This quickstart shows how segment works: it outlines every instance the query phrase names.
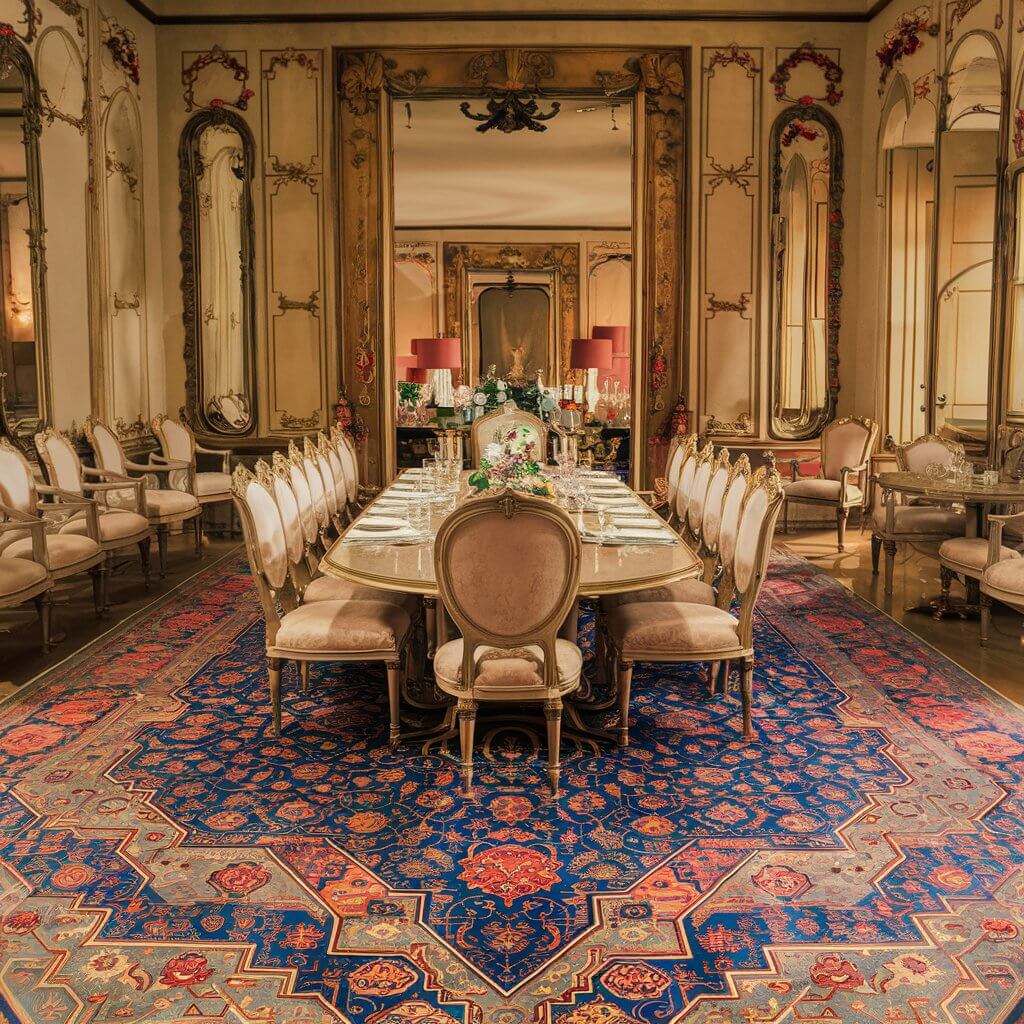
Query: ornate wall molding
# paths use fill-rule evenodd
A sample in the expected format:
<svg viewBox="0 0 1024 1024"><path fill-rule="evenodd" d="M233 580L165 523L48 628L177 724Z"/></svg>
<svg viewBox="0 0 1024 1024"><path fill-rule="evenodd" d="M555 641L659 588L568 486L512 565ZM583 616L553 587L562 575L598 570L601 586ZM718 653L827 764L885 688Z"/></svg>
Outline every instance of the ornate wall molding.
<svg viewBox="0 0 1024 1024"><path fill-rule="evenodd" d="M804 43L779 62L769 80L774 88L775 98L780 102L804 105L815 103L825 103L831 106L837 106L845 94L839 86L843 78L843 70L837 60L829 55L834 52L838 58L838 51L818 50L812 43ZM823 75L825 87L825 96L803 95L796 97L789 94L788 89L793 71L802 64L810 64L820 69Z"/></svg>
<svg viewBox="0 0 1024 1024"><path fill-rule="evenodd" d="M141 72L137 41L135 33L112 18L104 17L101 23L101 44L108 53L113 64L124 75L125 79L137 88L141 83Z"/></svg>
<svg viewBox="0 0 1024 1024"><path fill-rule="evenodd" d="M184 59L194 54L187 52L182 53L183 67L181 79L186 113L204 107L215 108L225 106L231 106L243 111L247 110L249 101L256 93L247 85L250 75L246 64L247 56L245 51L227 51L215 44L210 50L196 54L191 62L185 65ZM203 103L196 101L196 89L203 71L212 66L220 66L231 72L233 80L240 84L240 90L236 98L214 97Z"/></svg>
<svg viewBox="0 0 1024 1024"><path fill-rule="evenodd" d="M913 10L900 15L893 29L887 32L875 55L880 67L878 94L883 97L890 74L903 59L911 56L925 45L922 35L936 36L939 31L939 24L933 20L930 4L922 4Z"/></svg>

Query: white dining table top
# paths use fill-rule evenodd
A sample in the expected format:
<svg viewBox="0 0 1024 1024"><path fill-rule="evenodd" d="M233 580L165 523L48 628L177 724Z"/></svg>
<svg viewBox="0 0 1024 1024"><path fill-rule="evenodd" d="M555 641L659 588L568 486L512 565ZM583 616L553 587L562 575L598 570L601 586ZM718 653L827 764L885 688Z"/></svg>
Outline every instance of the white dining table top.
<svg viewBox="0 0 1024 1024"><path fill-rule="evenodd" d="M615 486L614 478L594 476L593 496L619 500L616 511L608 513L621 523L632 517L650 527L653 543L638 537L634 543L632 527L622 526L622 532L605 543L590 542L598 523L597 512L570 513L584 528L579 596L595 597L635 591L697 577L704 567L698 555L626 485ZM385 531L393 528L393 521L404 519L400 499L415 493L415 474L404 474L383 489L329 549L321 561L320 570L326 575L390 591L436 596L433 536L444 517L435 514L426 536L419 537L406 527L394 527L395 539L382 532L378 538L368 531L382 526ZM472 500L473 493L464 474L457 502Z"/></svg>

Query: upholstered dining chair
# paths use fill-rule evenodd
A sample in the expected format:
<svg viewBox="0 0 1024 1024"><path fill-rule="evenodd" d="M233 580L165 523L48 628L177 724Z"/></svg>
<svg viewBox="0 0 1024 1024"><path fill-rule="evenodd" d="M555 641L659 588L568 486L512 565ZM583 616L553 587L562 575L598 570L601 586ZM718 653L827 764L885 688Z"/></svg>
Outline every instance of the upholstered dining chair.
<svg viewBox="0 0 1024 1024"><path fill-rule="evenodd" d="M5 438L0 439L0 510L9 518L41 520L46 528L43 539L48 567L55 583L86 573L92 576L94 601L97 615L102 615L107 605L105 555L99 544L98 518L94 503L81 496L64 495L36 481L32 468L22 453ZM0 536L0 558L24 558L33 559L37 557L38 539L35 533L20 538L12 531L9 543ZM85 534L59 534L59 527L74 515L85 517L86 528ZM46 504L41 501L39 492L46 492L50 499Z"/></svg>
<svg viewBox="0 0 1024 1024"><path fill-rule="evenodd" d="M987 644L991 620L991 609L993 601L999 601L1024 615L1024 558L1001 558L1003 531L1011 530L1018 535L1024 534L1024 511L1002 515L989 515L989 562L981 576L980 583L981 615L980 644ZM1024 634L1020 641L1024 646Z"/></svg>
<svg viewBox="0 0 1024 1024"><path fill-rule="evenodd" d="M350 510L354 511L360 509L366 501L379 493L379 488L363 485L360 480L358 455L355 444L350 434L336 424L331 426L330 437L341 461L346 482Z"/></svg>
<svg viewBox="0 0 1024 1024"><path fill-rule="evenodd" d="M309 452L309 440L304 438L304 451L300 451L294 441L289 441L288 458L304 472L312 501L320 538L320 547L324 552L330 543L328 532L330 525L330 514L324 481L317 462Z"/></svg>
<svg viewBox="0 0 1024 1024"><path fill-rule="evenodd" d="M142 481L148 484L148 477L164 477L168 487L144 487L142 512L156 531L158 546L160 576L165 576L167 568L167 541L170 528L191 521L193 525L196 557L200 556L202 551L201 505L195 495L192 463L169 459L143 464L129 460L116 433L102 421L90 416L85 423L86 435L93 449L98 468L111 480L121 480L127 483ZM169 476L176 472L185 473L187 485L182 491L169 486ZM107 495L108 504L116 504L122 497L115 491ZM125 500L134 501L129 492L125 492Z"/></svg>
<svg viewBox="0 0 1024 1024"><path fill-rule="evenodd" d="M676 494L676 518L680 534L689 543L694 543L693 523L699 524L702 518L704 505L714 463L714 444L709 441L683 465Z"/></svg>
<svg viewBox="0 0 1024 1024"><path fill-rule="evenodd" d="M319 522L302 461L279 451L273 451L271 467L275 475L287 480L294 496L299 510L300 522L305 542L306 560L312 573L318 565L325 551L322 541Z"/></svg>
<svg viewBox="0 0 1024 1024"><path fill-rule="evenodd" d="M966 518L964 511L947 504L926 503L904 504L897 493L879 486L878 499L872 514L872 573L878 575L880 549L885 550L884 594L892 594L895 558L899 543L941 543L947 538L958 538L965 542ZM924 473L928 466L936 463L947 467L964 454L963 445L929 433L896 448L897 465L903 472ZM960 543L947 548L947 556L968 566L979 558L983 567L988 543L982 539L980 544ZM952 577L942 583L947 594Z"/></svg>
<svg viewBox="0 0 1024 1024"><path fill-rule="evenodd" d="M692 434L673 438L667 458L665 484L665 500L667 508L667 520L671 523L675 523L676 511L676 500L681 474L685 464L696 455L697 436Z"/></svg>
<svg viewBox="0 0 1024 1024"><path fill-rule="evenodd" d="M303 442L303 459L308 473L312 472L318 476L326 514L325 529L331 537L339 537L343 528L340 524L337 491L333 475L326 460L316 444L310 437L304 437ZM325 541L329 538L325 534Z"/></svg>
<svg viewBox="0 0 1024 1024"><path fill-rule="evenodd" d="M741 692L743 738L753 739L752 714L754 654L753 635L753 610L766 573L775 524L784 500L782 481L775 470L763 467L754 474L744 496L734 545L727 548L723 537L721 553L722 573L715 604L679 602L632 602L609 608L604 618L605 641L616 663L616 689L619 707L619 744L628 745L630 691L634 663L638 662L701 662L713 665L724 663L727 671L731 662L742 662ZM734 599L739 603L738 617L730 611Z"/></svg>
<svg viewBox="0 0 1024 1024"><path fill-rule="evenodd" d="M171 485L184 490L190 479L194 486L193 493L201 506L224 504L232 507L231 478L231 462L234 452L229 449L215 449L203 446L197 442L193 431L184 421L161 414L153 419L151 423L154 434L161 446L162 454L150 456L154 459L188 464L191 472L180 472L170 477ZM221 469L216 471L210 470L199 471L197 467L197 455L217 456L221 459Z"/></svg>
<svg viewBox="0 0 1024 1024"><path fill-rule="evenodd" d="M116 479L105 471L83 465L67 434L48 428L35 435L34 442L48 481L58 495L64 494L69 501L81 497L91 498L96 505L99 543L106 556L108 578L118 553L134 547L138 548L144 585L148 588L150 581L150 554L154 528L144 513L143 481ZM58 529L61 534L89 534L88 516L74 515ZM107 498L113 491L121 503L118 507L107 504Z"/></svg>
<svg viewBox="0 0 1024 1024"><path fill-rule="evenodd" d="M515 402L507 401L502 408L477 419L471 424L471 449L473 466L478 467L486 447L499 435L514 428L522 429L526 436L535 442L538 462L544 463L547 459L549 427L542 419L516 407Z"/></svg>
<svg viewBox="0 0 1024 1024"><path fill-rule="evenodd" d="M325 484L328 478L334 489L336 506L335 527L339 535L352 518L348 500L348 486L343 466L337 449L323 432L319 432L316 439L316 447L321 459L321 470L326 466Z"/></svg>
<svg viewBox="0 0 1024 1024"><path fill-rule="evenodd" d="M13 533L19 541L27 535L32 541L32 557L0 558L0 608L14 608L31 601L35 603L41 626L41 646L43 655L49 653L51 646L51 627L52 601L50 592L56 583L48 567L45 539L47 524L41 519L23 514L14 509L0 506L0 512L4 517L0 522L0 539Z"/></svg>
<svg viewBox="0 0 1024 1024"><path fill-rule="evenodd" d="M274 493L242 465L233 471L233 493L242 525L249 562L264 613L266 628L266 648L274 734L281 735L281 662L296 661L305 682L310 662L383 663L386 668L390 718L389 741L393 747L398 741L402 662L414 628L408 613L395 604L377 600L327 600L300 604L289 570L289 545Z"/></svg>
<svg viewBox="0 0 1024 1024"><path fill-rule="evenodd" d="M873 420L859 417L844 417L831 422L824 427L820 436L820 455L810 455L790 460L791 480L784 484L786 498L783 527L788 532L789 507L792 503L835 509L838 552L844 552L846 524L850 509L860 507L863 522L867 497L866 481L871 452L878 432L878 425ZM817 477L799 477L799 465L819 461L820 467Z"/></svg>
<svg viewBox="0 0 1024 1024"><path fill-rule="evenodd" d="M579 687L583 663L582 652L575 643L557 636L576 599L581 561L580 536L571 518L560 508L546 500L506 491L468 501L446 518L437 535L434 554L435 574L443 605L463 635L444 644L435 652L434 671L437 687L457 700L462 774L467 790L472 787L474 728L480 702L542 703L547 724L549 784L554 795L559 790L562 699ZM486 565L481 567L480 552L488 552Z"/></svg>

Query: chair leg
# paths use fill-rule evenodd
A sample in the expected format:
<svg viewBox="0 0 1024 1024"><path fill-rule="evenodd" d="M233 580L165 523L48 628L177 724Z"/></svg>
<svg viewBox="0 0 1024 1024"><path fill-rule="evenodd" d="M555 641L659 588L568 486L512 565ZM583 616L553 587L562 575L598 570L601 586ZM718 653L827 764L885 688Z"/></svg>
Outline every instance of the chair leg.
<svg viewBox="0 0 1024 1024"><path fill-rule="evenodd" d="M473 775L473 751L477 702L470 698L459 698L457 708L459 723L461 766L464 788L467 793L471 792Z"/></svg>
<svg viewBox="0 0 1024 1024"><path fill-rule="evenodd" d="M783 521L783 528L782 533L788 535L789 533L789 510L790 502L784 499L782 511Z"/></svg>
<svg viewBox="0 0 1024 1024"><path fill-rule="evenodd" d="M390 723L389 736L389 749L392 751L396 750L400 739L400 699L401 677L401 665L399 661L386 663L389 706L389 719Z"/></svg>
<svg viewBox="0 0 1024 1024"><path fill-rule="evenodd" d="M879 562L882 545L882 541L881 537L873 533L871 539L872 574L876 576L879 574Z"/></svg>
<svg viewBox="0 0 1024 1024"><path fill-rule="evenodd" d="M941 618L942 612L949 608L951 585L955 575L954 572L945 566L940 565L940 604L938 609L936 609L936 617Z"/></svg>
<svg viewBox="0 0 1024 1024"><path fill-rule="evenodd" d="M884 542L885 557L885 572L884 593L890 596L893 592L893 581L895 561L897 549L897 542L888 540Z"/></svg>
<svg viewBox="0 0 1024 1024"><path fill-rule="evenodd" d="M629 713L631 686L631 681L633 666L633 662L619 661L617 665L616 680L616 686L618 701L619 718L618 745L623 748L628 747Z"/></svg>
<svg viewBox="0 0 1024 1024"><path fill-rule="evenodd" d="M202 541L203 537L202 516L202 511L201 513L193 518L193 524L195 544L195 554L198 559L202 554Z"/></svg>
<svg viewBox="0 0 1024 1024"><path fill-rule="evenodd" d="M984 647L988 643L991 618L992 598L983 593L980 598L980 645Z"/></svg>
<svg viewBox="0 0 1024 1024"><path fill-rule="evenodd" d="M110 605L109 591L110 575L110 560L108 556L100 566L102 599L103 611L105 615L109 613Z"/></svg>
<svg viewBox="0 0 1024 1024"><path fill-rule="evenodd" d="M838 552L845 553L845 542L846 526L848 515L848 509L840 507L836 511Z"/></svg>
<svg viewBox="0 0 1024 1024"><path fill-rule="evenodd" d="M298 662L301 682L301 690L303 693L307 693L309 689L310 663L306 661L302 661Z"/></svg>
<svg viewBox="0 0 1024 1024"><path fill-rule="evenodd" d="M426 653L429 660L433 660L436 649L437 629L436 624L437 618L437 602L435 598L425 597L424 600L426 635Z"/></svg>
<svg viewBox="0 0 1024 1024"><path fill-rule="evenodd" d="M152 538L148 537L138 543L141 567L144 583L144 588L148 590L151 583L151 546Z"/></svg>
<svg viewBox="0 0 1024 1024"><path fill-rule="evenodd" d="M709 691L713 696L716 692L717 682L721 667L721 662L716 661L708 663L708 675Z"/></svg>
<svg viewBox="0 0 1024 1024"><path fill-rule="evenodd" d="M548 779L552 794L555 798L559 795L560 766L560 753L562 710L562 698L553 698L545 702L544 710L547 727L548 751Z"/></svg>
<svg viewBox="0 0 1024 1024"><path fill-rule="evenodd" d="M743 666L741 694L743 721L743 739L748 740L755 739L752 724L753 680L754 660L751 656L744 659Z"/></svg>
<svg viewBox="0 0 1024 1024"><path fill-rule="evenodd" d="M275 737L280 737L281 730L281 658L268 658L269 684L272 707L273 723L273 732Z"/></svg>
<svg viewBox="0 0 1024 1024"><path fill-rule="evenodd" d="M104 604L103 583L103 571L101 567L97 566L90 569L90 574L92 578L94 605L97 617L102 618L105 608Z"/></svg>
<svg viewBox="0 0 1024 1024"><path fill-rule="evenodd" d="M168 527L165 523L157 527L159 574L162 579L166 576L167 566L167 553Z"/></svg>
<svg viewBox="0 0 1024 1024"><path fill-rule="evenodd" d="M49 654L52 647L51 633L52 629L52 600L49 593L45 593L34 599L35 604L40 621L41 631L41 648L44 655Z"/></svg>

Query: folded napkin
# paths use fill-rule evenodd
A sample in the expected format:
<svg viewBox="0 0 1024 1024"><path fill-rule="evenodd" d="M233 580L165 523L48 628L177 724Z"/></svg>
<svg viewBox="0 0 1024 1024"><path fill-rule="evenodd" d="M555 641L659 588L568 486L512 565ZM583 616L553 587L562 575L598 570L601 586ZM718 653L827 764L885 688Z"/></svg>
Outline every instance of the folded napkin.
<svg viewBox="0 0 1024 1024"><path fill-rule="evenodd" d="M640 518L625 516L613 516L612 521L615 526L621 530L629 531L633 530L640 531L662 531L663 525L661 522L652 518Z"/></svg>
<svg viewBox="0 0 1024 1024"><path fill-rule="evenodd" d="M591 493L590 497L593 502L597 504L635 507L635 502L626 500L627 495L619 494Z"/></svg>
<svg viewBox="0 0 1024 1024"><path fill-rule="evenodd" d="M401 516L382 514L378 514L375 512L369 512L360 518L359 523L360 528L365 527L387 528L388 530L395 529L408 525L407 520ZM382 529L376 532L384 532Z"/></svg>
<svg viewBox="0 0 1024 1024"><path fill-rule="evenodd" d="M603 542L607 545L675 545L679 539L673 534L666 531L658 531L623 529L618 529L614 535L605 537Z"/></svg>
<svg viewBox="0 0 1024 1024"><path fill-rule="evenodd" d="M429 539L429 535L408 526L393 530L385 531L365 530L354 524L347 532L344 537L343 543L365 542L372 542L380 544L390 544L398 542L423 542Z"/></svg>
<svg viewBox="0 0 1024 1024"><path fill-rule="evenodd" d="M412 482L406 482L399 480L389 485L388 492L394 491L409 492L414 492L419 490L419 484Z"/></svg>

